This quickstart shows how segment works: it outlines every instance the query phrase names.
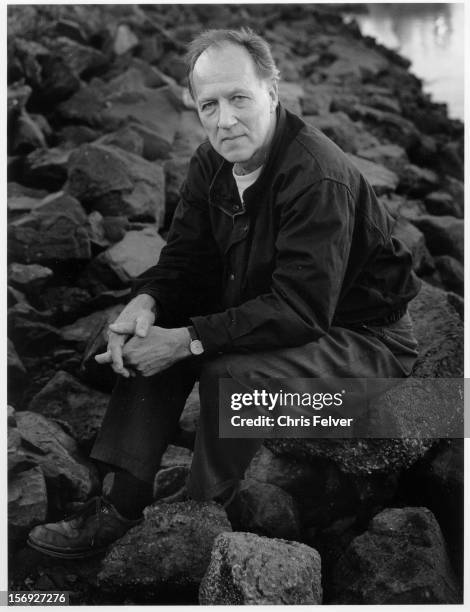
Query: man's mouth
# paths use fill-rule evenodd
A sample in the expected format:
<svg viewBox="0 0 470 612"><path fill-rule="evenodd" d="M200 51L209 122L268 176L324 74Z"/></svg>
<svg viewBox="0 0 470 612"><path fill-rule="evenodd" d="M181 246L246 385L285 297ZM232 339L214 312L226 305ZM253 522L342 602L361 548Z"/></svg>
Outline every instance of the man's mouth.
<svg viewBox="0 0 470 612"><path fill-rule="evenodd" d="M230 136L222 138L222 142L228 141L232 141L240 138L244 136L245 135L238 135L236 136Z"/></svg>

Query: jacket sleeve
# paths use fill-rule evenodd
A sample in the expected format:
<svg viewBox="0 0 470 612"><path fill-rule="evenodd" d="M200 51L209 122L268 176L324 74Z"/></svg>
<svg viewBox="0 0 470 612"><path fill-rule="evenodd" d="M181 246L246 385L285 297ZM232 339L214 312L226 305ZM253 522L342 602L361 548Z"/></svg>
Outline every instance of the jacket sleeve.
<svg viewBox="0 0 470 612"><path fill-rule="evenodd" d="M220 298L220 290L222 263L220 255L211 230L207 200L201 192L196 195L189 185L195 189L203 185L198 159L194 157L191 161L188 177L181 190L181 197L174 215L168 237L167 244L162 250L158 263L143 274L136 283L135 294L148 294L155 298L157 306L157 320L161 324L170 326L188 324L190 315L213 312Z"/></svg>
<svg viewBox="0 0 470 612"><path fill-rule="evenodd" d="M348 188L341 183L330 179L323 179L300 191L282 205L279 230L276 242L276 256L270 291L240 305L215 314L191 317L207 354L237 350L259 350L301 345L319 338L328 332L335 311L347 265L354 226L354 201Z"/></svg>

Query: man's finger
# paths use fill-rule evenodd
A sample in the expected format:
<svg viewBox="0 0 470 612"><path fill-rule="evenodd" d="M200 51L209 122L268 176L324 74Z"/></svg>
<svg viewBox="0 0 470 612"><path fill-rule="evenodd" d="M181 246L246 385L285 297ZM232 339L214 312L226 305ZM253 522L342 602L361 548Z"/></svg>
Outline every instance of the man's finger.
<svg viewBox="0 0 470 612"><path fill-rule="evenodd" d="M137 317L136 321L135 330L135 334L140 337L146 337L147 334L150 326L150 322L149 319L145 316L140 315L142 316Z"/></svg>
<svg viewBox="0 0 470 612"><path fill-rule="evenodd" d="M104 364L112 362L112 358L111 351L110 352L109 350L104 353L99 354L95 355L95 360L100 364Z"/></svg>
<svg viewBox="0 0 470 612"><path fill-rule="evenodd" d="M132 322L124 322L116 323L116 322L109 325L109 330L115 333L120 334L130 334L130 335L134 334L135 328L135 324Z"/></svg>

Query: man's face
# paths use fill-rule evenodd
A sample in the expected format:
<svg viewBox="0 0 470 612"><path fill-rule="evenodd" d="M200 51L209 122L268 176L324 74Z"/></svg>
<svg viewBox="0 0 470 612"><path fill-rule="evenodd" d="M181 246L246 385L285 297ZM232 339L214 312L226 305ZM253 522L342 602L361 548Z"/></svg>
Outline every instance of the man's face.
<svg viewBox="0 0 470 612"><path fill-rule="evenodd" d="M275 109L277 102L277 90L275 84L262 79L257 75L255 65L249 53L241 46L227 43L221 47L217 46L211 47L201 54L195 64L192 76L192 85L200 119L203 126L214 149L229 162L245 165L258 158L269 145L275 126Z"/></svg>

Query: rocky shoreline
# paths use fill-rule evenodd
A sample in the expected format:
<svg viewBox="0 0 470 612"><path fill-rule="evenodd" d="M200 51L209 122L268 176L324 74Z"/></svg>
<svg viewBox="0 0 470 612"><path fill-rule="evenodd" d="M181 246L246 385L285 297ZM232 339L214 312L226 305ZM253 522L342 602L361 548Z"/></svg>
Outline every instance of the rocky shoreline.
<svg viewBox="0 0 470 612"><path fill-rule="evenodd" d="M60 518L99 490L98 476L87 458L114 383L112 373L94 363L93 356L104 345L103 330L127 301L132 282L158 260L191 154L205 137L185 86L184 45L203 28L252 26L269 40L282 75L281 101L336 142L369 179L379 197L397 218L397 232L409 247L424 288L410 306L420 346L416 377L454 378L463 376L463 124L448 118L445 105L431 102L404 58L361 34L355 22L344 24L340 5L151 5L9 6L8 13L8 440L10 590L69 590L73 604L140 603L262 604L353 603L456 603L462 600L463 534L463 440L411 439L336 441L274 441L262 448L248 470L246 483L229 518L219 505L180 501L179 490L189 470L199 407L195 388L180 419L180 430L165 455L155 481L155 504L147 509L144 523L130 531L102 557L84 562L51 560L25 547L26 534L35 525ZM426 409L417 404L406 407L413 423L425 423Z"/></svg>

